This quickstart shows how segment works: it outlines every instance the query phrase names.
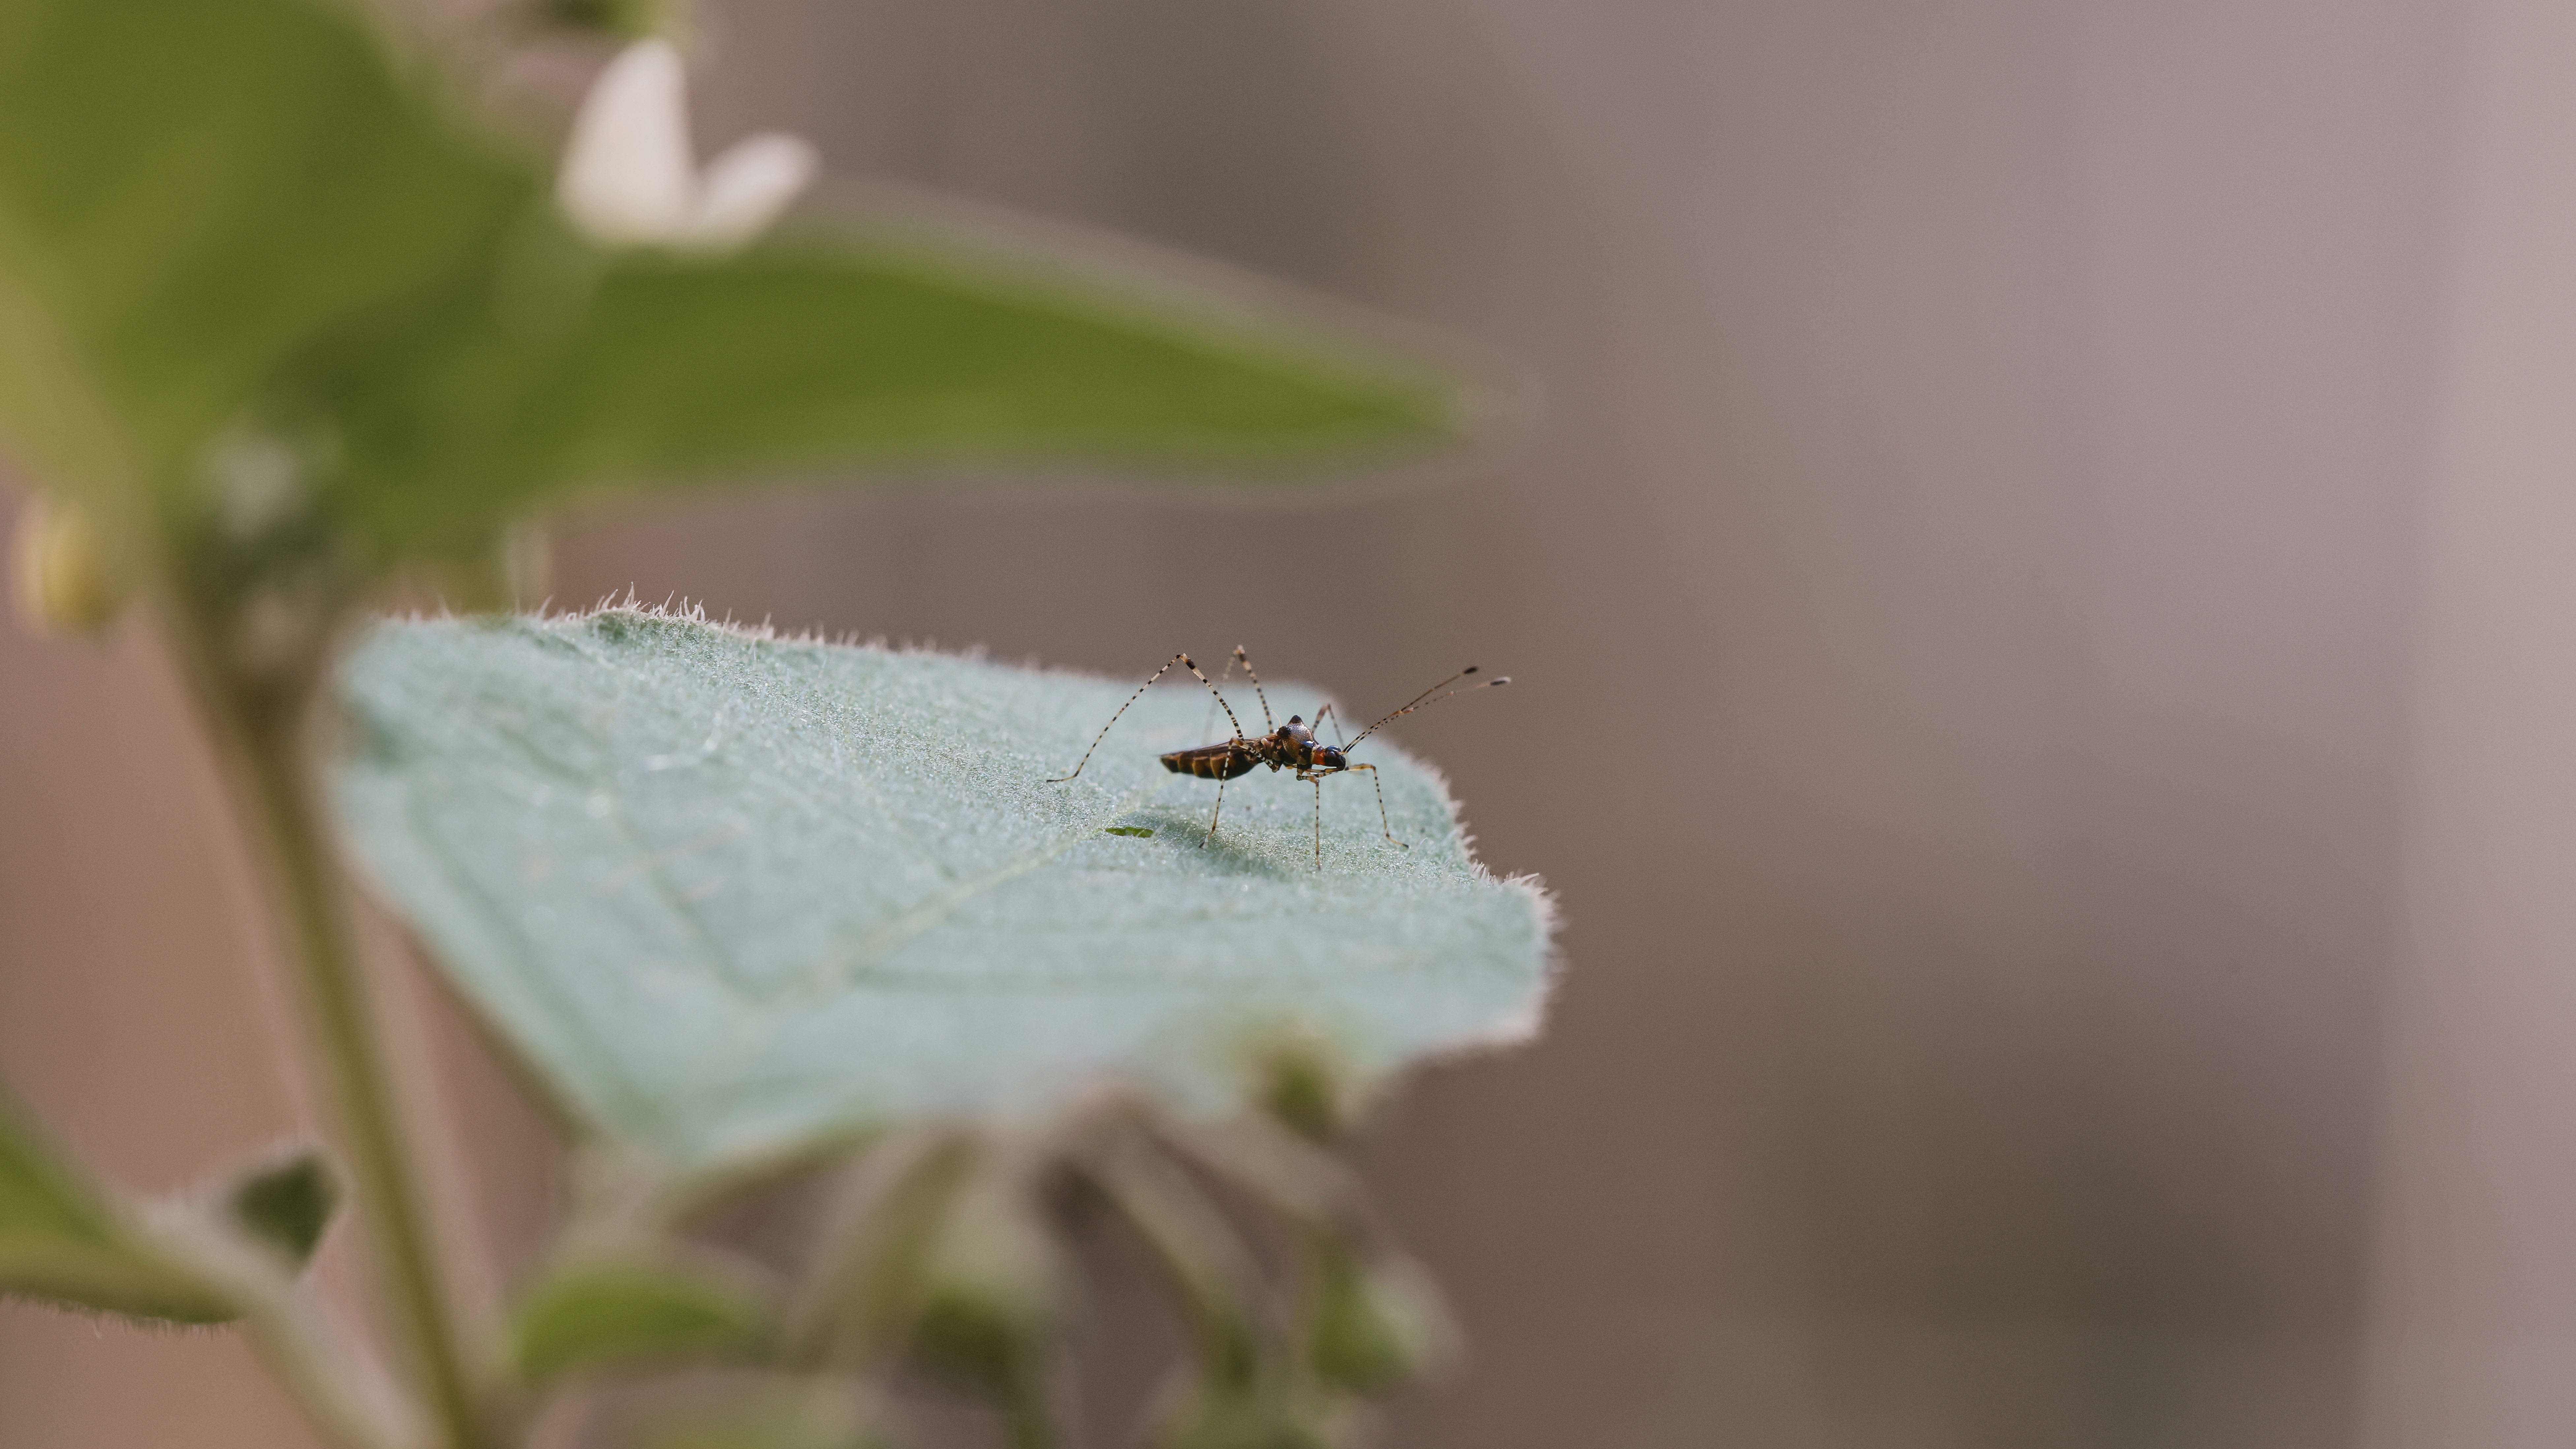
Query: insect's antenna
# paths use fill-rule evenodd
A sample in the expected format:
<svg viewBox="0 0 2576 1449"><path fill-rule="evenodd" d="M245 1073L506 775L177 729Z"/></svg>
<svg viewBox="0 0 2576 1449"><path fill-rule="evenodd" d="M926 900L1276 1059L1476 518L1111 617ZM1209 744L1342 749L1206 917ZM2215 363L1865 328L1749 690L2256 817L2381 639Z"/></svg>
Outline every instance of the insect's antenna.
<svg viewBox="0 0 2576 1449"><path fill-rule="evenodd" d="M1457 694L1484 688L1506 685L1511 682L1510 676L1502 676L1470 685L1460 686L1435 695L1434 692L1478 672L1477 666L1470 666L1425 690L1411 702L1377 721L1352 740L1345 750L1353 748L1393 719L1409 714Z"/></svg>
<svg viewBox="0 0 2576 1449"><path fill-rule="evenodd" d="M1213 684L1197 668L1187 654L1178 654L1151 675L1119 709L1092 742L1074 771L1063 777L1051 777L1046 783L1067 782L1079 775L1108 732L1139 697L1175 665L1184 666L1207 687L1232 721L1233 713ZM1241 737L1241 727L1238 719L1235 723L1236 737Z"/></svg>
<svg viewBox="0 0 2576 1449"><path fill-rule="evenodd" d="M1265 714L1265 731L1275 733L1276 727L1275 719L1267 702L1266 695L1243 646L1238 645L1233 652L1233 662L1240 663L1253 684Z"/></svg>

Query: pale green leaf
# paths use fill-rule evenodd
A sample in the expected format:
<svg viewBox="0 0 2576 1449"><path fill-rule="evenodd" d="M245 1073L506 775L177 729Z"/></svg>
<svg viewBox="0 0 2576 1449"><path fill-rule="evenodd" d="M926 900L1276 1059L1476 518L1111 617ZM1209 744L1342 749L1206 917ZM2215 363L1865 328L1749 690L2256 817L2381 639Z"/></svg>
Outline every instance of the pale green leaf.
<svg viewBox="0 0 2576 1449"><path fill-rule="evenodd" d="M192 1323L221 1321L235 1315L222 1292L182 1265L106 1195L63 1162L6 1100L0 1100L0 1297L18 1295L88 1309Z"/></svg>
<svg viewBox="0 0 2576 1449"><path fill-rule="evenodd" d="M1148 693L1074 783L1055 783L1134 686L945 656L759 638L680 618L614 610L586 618L387 623L357 648L345 673L353 752L338 790L346 826L386 894L581 1121L689 1164L786 1147L900 1117L943 1112L1035 1112L1108 1075L1144 1082L1199 1110L1237 1104L1265 1043L1292 1029L1322 1036L1358 1072L1380 1074L1424 1053L1525 1033L1544 985L1548 911L1535 886L1492 878L1471 857L1438 778L1377 737L1361 749L1381 770L1400 848L1386 841L1365 775L1324 781L1322 866L1315 864L1311 787L1265 770L1227 786L1221 833L1203 845L1216 785L1164 771L1155 753L1204 743L1211 701L1193 684ZM1279 713L1314 713L1313 690L1272 685Z"/></svg>

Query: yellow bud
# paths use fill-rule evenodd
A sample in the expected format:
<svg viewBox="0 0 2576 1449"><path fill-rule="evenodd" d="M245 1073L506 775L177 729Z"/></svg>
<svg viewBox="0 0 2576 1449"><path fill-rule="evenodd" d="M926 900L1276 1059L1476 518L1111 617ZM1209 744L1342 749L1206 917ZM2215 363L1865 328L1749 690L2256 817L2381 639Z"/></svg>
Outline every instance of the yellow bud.
<svg viewBox="0 0 2576 1449"><path fill-rule="evenodd" d="M17 602L23 619L39 630L81 633L95 632L113 620L132 592L124 569L119 568L106 538L87 512L39 493L31 496L22 509L15 537L14 568Z"/></svg>

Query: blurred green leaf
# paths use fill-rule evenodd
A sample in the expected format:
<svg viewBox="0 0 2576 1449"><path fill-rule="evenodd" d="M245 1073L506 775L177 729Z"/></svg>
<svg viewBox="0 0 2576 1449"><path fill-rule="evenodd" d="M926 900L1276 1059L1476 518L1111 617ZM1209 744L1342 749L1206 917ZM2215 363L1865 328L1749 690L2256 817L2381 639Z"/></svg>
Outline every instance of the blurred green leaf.
<svg viewBox="0 0 2576 1449"><path fill-rule="evenodd" d="M345 400L351 514L366 531L399 547L573 496L642 485L701 484L743 472L1083 460L1169 470L1210 465L1252 472L1449 439L1459 427L1454 391L1445 380L1174 305L1153 308L1068 282L968 264L883 240L805 237L719 258L639 251L607 261L577 307L543 324L505 317L432 353L406 376Z"/></svg>
<svg viewBox="0 0 2576 1449"><path fill-rule="evenodd" d="M339 778L343 821L375 877L444 963L584 1122L690 1165L786 1146L873 1123L937 1112L1033 1112L1104 1074L1142 1079L1196 1110L1235 1106L1247 1082L1241 1057L1293 1021L1329 1040L1356 1072L1380 1074L1424 1052L1518 1036L1533 1024L1544 977L1548 911L1535 887L1494 879L1474 862L1435 775L1371 741L1402 850L1382 839L1376 798L1359 778L1325 781L1323 865L1313 859L1311 787L1265 771L1228 787L1222 833L1202 846L1214 787L1163 770L1155 752L1202 743L1208 700L1165 688L1139 700L1077 782L1055 783L1134 686L934 655L758 638L678 618L617 610L585 618L387 623L361 644L344 671L355 753ZM1313 713L1312 690L1273 685L1280 712ZM1158 829L1145 840L1104 834L1117 823Z"/></svg>
<svg viewBox="0 0 2576 1449"><path fill-rule="evenodd" d="M574 496L791 470L1073 461L1258 470L1445 438L1458 426L1452 388L1433 374L1246 319L908 242L814 235L726 256L594 249L555 216L541 165L451 113L425 57L398 66L352 6L318 0L19 0L0 11L0 426L40 475L110 493L128 514L139 490L157 490L165 526L238 504L214 450L254 435L290 468L291 502L361 542L374 560L467 548L503 524ZM262 514L279 488L262 483L242 512Z"/></svg>
<svg viewBox="0 0 2576 1449"><path fill-rule="evenodd" d="M159 1248L103 1194L62 1163L8 1102L0 1099L0 1296L21 1295L69 1306L190 1323L220 1322L236 1316L226 1297Z"/></svg>
<svg viewBox="0 0 2576 1449"><path fill-rule="evenodd" d="M543 192L532 169L451 123L402 79L350 7L313 0L14 0L0 10L0 423L41 475L80 487L168 488L189 482L203 446L290 373L350 367L377 372L460 309L485 312L507 232Z"/></svg>
<svg viewBox="0 0 2576 1449"><path fill-rule="evenodd" d="M246 1236L281 1255L288 1264L299 1268L308 1262L340 1206L343 1197L340 1181L322 1150L307 1145L237 1172L221 1191L216 1203L225 1218Z"/></svg>
<svg viewBox="0 0 2576 1449"><path fill-rule="evenodd" d="M872 1431L844 1386L823 1380L765 1384L737 1392L711 1405L683 1411L661 1422L644 1442L647 1449L881 1449L888 1441Z"/></svg>
<svg viewBox="0 0 2576 1449"><path fill-rule="evenodd" d="M576 1370L738 1353L762 1341L769 1311L759 1294L733 1275L702 1266L635 1254L576 1256L552 1266L522 1293L512 1308L509 1330L510 1361L523 1382L539 1384Z"/></svg>

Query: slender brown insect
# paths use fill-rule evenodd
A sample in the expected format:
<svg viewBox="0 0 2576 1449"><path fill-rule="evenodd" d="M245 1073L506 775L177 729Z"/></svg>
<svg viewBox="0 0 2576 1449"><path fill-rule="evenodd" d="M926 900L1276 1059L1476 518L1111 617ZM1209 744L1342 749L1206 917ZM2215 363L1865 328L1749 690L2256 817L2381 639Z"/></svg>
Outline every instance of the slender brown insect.
<svg viewBox="0 0 2576 1449"><path fill-rule="evenodd" d="M1185 668L1207 688L1234 728L1230 740L1160 755L1161 762L1169 771L1219 781L1219 792L1204 845L1213 841L1222 808L1224 783L1266 765L1275 772L1286 767L1315 788L1314 832L1316 863L1320 870L1320 785L1325 776L1352 771L1369 771L1377 791L1385 837L1402 848L1410 845L1393 836L1375 766L1348 761L1348 753L1388 722L1456 694L1510 683L1509 675L1448 689L1479 670L1473 665L1435 684L1346 743L1323 745L1313 733L1336 708L1325 703L1312 725L1295 715L1284 725L1277 724L1243 647L1237 646L1225 672L1229 679L1234 665L1241 664L1264 708L1266 734L1249 737L1214 681L1209 681L1187 654L1178 654L1153 673L1103 727L1073 772L1048 782L1063 783L1078 776L1109 731L1141 695L1176 665ZM1337 741L1341 736L1338 716L1333 722Z"/></svg>

